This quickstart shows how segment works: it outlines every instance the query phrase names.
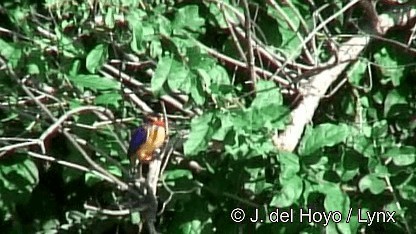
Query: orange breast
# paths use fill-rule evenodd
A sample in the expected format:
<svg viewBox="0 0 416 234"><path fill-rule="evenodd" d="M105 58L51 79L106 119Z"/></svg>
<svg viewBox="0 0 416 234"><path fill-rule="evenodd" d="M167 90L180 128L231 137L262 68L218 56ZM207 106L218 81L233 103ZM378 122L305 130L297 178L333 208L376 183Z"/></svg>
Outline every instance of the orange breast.
<svg viewBox="0 0 416 234"><path fill-rule="evenodd" d="M136 153L139 160L143 163L147 163L151 161L154 157L154 153L156 149L160 148L163 144L165 140L166 136L165 128L161 126L153 125L149 127L149 128L146 142L140 147L138 149Z"/></svg>

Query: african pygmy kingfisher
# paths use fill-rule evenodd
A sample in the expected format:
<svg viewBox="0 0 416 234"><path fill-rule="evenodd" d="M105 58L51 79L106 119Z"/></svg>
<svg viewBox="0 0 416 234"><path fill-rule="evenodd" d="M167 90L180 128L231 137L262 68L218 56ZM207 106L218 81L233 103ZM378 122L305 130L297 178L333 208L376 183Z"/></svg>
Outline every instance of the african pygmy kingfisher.
<svg viewBox="0 0 416 234"><path fill-rule="evenodd" d="M142 163L146 164L153 160L155 151L162 146L166 138L166 130L165 123L163 117L159 117L149 116L144 124L136 129L133 133L130 142L128 150L128 154L132 166L136 166L137 159Z"/></svg>

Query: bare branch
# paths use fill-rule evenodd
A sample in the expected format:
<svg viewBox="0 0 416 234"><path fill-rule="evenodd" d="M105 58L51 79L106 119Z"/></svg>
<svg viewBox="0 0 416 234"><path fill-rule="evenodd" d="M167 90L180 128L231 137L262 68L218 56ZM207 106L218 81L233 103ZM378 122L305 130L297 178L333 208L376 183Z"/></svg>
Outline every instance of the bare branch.
<svg viewBox="0 0 416 234"><path fill-rule="evenodd" d="M247 65L246 66L249 72L249 76L252 83L253 90L256 90L256 76L254 68L255 64L255 60L253 50L252 40L251 31L251 19L249 7L247 0L242 0L243 6L244 6L245 20L245 27L246 37L247 49L248 51L246 61Z"/></svg>
<svg viewBox="0 0 416 234"><path fill-rule="evenodd" d="M115 183L111 178L99 172L100 171L93 170L89 168L78 164L72 163L67 161L54 158L54 157L36 153L37 152L29 151L28 150L28 155L34 158L36 158L44 160L49 161L78 170L85 172L88 172L96 175L102 179L111 183Z"/></svg>
<svg viewBox="0 0 416 234"><path fill-rule="evenodd" d="M278 149L292 152L299 142L305 126L311 121L315 111L318 106L320 100L325 94L330 85L334 82L349 63L347 62L340 62L339 64L320 73L310 78L303 91L303 99L297 107L291 112L292 122L282 134L275 134L273 138L273 142ZM342 61L351 61L351 59L356 59L368 43L370 38L367 36L355 36L340 47L338 57Z"/></svg>
<svg viewBox="0 0 416 234"><path fill-rule="evenodd" d="M296 147L301 137L306 124L310 122L319 103L321 98L323 98L328 88L339 76L350 62L351 61L356 61L361 53L368 44L370 40L370 35L356 35L346 42L342 44L337 55L339 60L338 64L319 73L311 77L305 85L302 91L303 99L295 109L291 112L292 122L285 130L282 134L275 134L272 139L276 147L280 150L293 152ZM407 23L402 20L407 18L407 22L416 18L416 10L406 12L399 12L403 15L396 16L396 19L402 19L396 22L401 25ZM388 19L382 15L380 17L380 25L389 25L389 27L395 26L389 21L384 23L382 19ZM386 33L388 28L384 28L382 32ZM349 4L343 8L344 10ZM329 22L329 18L325 21ZM413 17L409 17L410 14ZM355 1L349 3L351 4Z"/></svg>
<svg viewBox="0 0 416 234"><path fill-rule="evenodd" d="M73 115L84 112L91 112L95 113L97 112L102 113L109 117L108 119L114 118L111 112L107 109L103 107L93 106L83 106L71 110L66 113L63 115L58 119L56 119L55 123L48 128L39 138L42 142L43 141L51 134L59 129L63 123L65 121Z"/></svg>
<svg viewBox="0 0 416 234"><path fill-rule="evenodd" d="M121 81L124 82L131 84L144 91L147 93L151 94L152 92L149 88L145 87L145 85L139 81L135 79L133 79L129 76L123 72L108 64L103 64L103 68L107 69L109 72L113 73L116 77L120 76ZM191 116L195 115L196 114L192 111L184 108L184 105L172 97L168 95L164 95L160 98L164 101L168 103L179 110Z"/></svg>
<svg viewBox="0 0 416 234"><path fill-rule="evenodd" d="M284 19L293 32L296 32L297 37L298 37L305 52L306 57L309 63L314 64L316 64L315 63L314 59L309 50L307 47L307 45L308 41L304 39L302 35L299 32L298 28L296 28L292 21L287 15L276 2L272 0L268 0L267 3L271 5Z"/></svg>
<svg viewBox="0 0 416 234"><path fill-rule="evenodd" d="M129 215L131 211L129 209L117 210L104 209L90 205L86 203L84 205L84 209L93 211L97 212L101 214L113 216L122 216Z"/></svg>
<svg viewBox="0 0 416 234"><path fill-rule="evenodd" d="M196 44L205 50L210 54L227 63L233 64L235 66L243 68L247 68L247 64L220 53L217 51L206 46L198 41L195 40ZM278 76L274 75L270 72L258 67L254 67L255 72L264 77L265 78L270 78L283 85L286 86L290 85L290 82L287 80Z"/></svg>

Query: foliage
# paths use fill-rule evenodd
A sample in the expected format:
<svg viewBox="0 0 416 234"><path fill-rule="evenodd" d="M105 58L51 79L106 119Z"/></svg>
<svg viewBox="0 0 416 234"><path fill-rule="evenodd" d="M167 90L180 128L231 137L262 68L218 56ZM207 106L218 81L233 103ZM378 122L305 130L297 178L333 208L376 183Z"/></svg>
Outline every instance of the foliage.
<svg viewBox="0 0 416 234"><path fill-rule="evenodd" d="M247 47L243 35L245 27L241 19L247 9L233 1L131 1L127 0L69 1L54 0L40 1L23 0L19 1L5 0L0 7L0 93L0 133L1 137L0 168L0 229L5 233L59 233L63 232L134 233L143 219L139 210L133 209L126 215L108 215L84 207L90 205L114 211L130 202L129 195L106 181L85 159L80 151L63 134L66 128L93 160L112 175L124 181L129 181L129 162L125 154L130 131L141 124L147 107L161 114L160 99L165 102L171 125L171 139L178 142L178 157L172 155L158 188L160 214L157 218L156 227L162 233L260 232L281 233L329 233L386 232L411 233L416 231L416 149L414 145L416 122L414 67L414 41L410 42L411 53L390 40L407 44L408 28L400 28L386 36L389 40L373 41L361 59L346 69L347 83L334 95L322 101L294 153L277 150L271 139L291 122L290 114L295 98L287 93L289 87L257 73L257 81L254 86L245 67ZM351 22L365 21L362 9L357 7L339 15L315 35L313 42L301 44L317 25L340 10L346 4L341 1L293 1L249 1L252 20L252 31L258 48L263 48L271 58L256 50L256 68L285 78L296 85L286 67L293 72L298 69L291 63L308 65L298 68L307 75L311 66L305 46L320 65L333 55L329 41L341 44L345 39L338 35L364 33ZM342 214L342 222L317 223L299 222L299 209L320 212L338 212ZM367 216L365 212L394 211L396 223L358 223L358 209ZM65 120L61 129L40 138L59 118L71 111L84 106L104 107L112 113L111 117L98 111L80 111ZM273 223L265 217L276 209L295 212L294 223ZM247 212L243 223L234 223L229 216L236 207ZM255 225L247 220L254 216L256 209L264 221ZM11 149L6 147L24 142L29 144ZM38 101L48 108L52 117L41 108ZM351 207L353 211L350 222L345 221ZM74 163L75 167L55 161Z"/></svg>

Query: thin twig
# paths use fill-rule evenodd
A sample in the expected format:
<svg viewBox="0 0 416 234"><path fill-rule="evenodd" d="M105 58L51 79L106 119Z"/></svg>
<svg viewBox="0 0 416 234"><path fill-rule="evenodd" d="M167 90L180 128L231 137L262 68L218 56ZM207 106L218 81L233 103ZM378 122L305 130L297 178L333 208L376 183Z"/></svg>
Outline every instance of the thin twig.
<svg viewBox="0 0 416 234"><path fill-rule="evenodd" d="M325 98L329 98L335 94L348 80L347 78L343 78L335 87L336 88L333 88L329 94L326 94L322 97Z"/></svg>
<svg viewBox="0 0 416 234"><path fill-rule="evenodd" d="M54 116L55 122L55 123L48 128L40 137L39 140L44 141L47 137L60 128L64 121L76 114L84 112L94 112L92 113L98 112L110 117L109 120L112 116L112 113L107 109L103 107L93 106L83 106L81 107L75 108L67 112L58 119L57 120Z"/></svg>
<svg viewBox="0 0 416 234"><path fill-rule="evenodd" d="M93 211L97 212L101 214L113 216L122 216L129 215L131 211L128 209L119 210L115 210L105 209L93 206L86 203L84 205L84 209Z"/></svg>
<svg viewBox="0 0 416 234"><path fill-rule="evenodd" d="M120 78L122 82L126 82L133 85L147 93L152 94L152 92L150 88L145 87L145 85L139 81L135 79L133 79L129 76L118 69L114 67L109 64L104 64L103 67L112 73ZM164 101L168 103L179 110L191 116L195 115L196 114L192 111L184 108L184 105L175 99L168 95L164 95L160 98Z"/></svg>
<svg viewBox="0 0 416 234"><path fill-rule="evenodd" d="M134 103L145 113L153 113L153 110L143 101L136 95L134 93L132 90L126 87L123 90L125 94L128 94L128 96L132 101ZM113 76L102 70L101 70L98 72L107 77L113 77Z"/></svg>
<svg viewBox="0 0 416 234"><path fill-rule="evenodd" d="M243 6L244 6L245 20L245 26L247 49L248 51L246 61L247 64L247 68L249 72L249 76L252 83L253 90L256 90L256 76L254 68L255 64L255 60L253 50L252 39L251 32L252 34L251 23L251 19L249 7L247 0L242 0Z"/></svg>
<svg viewBox="0 0 416 234"><path fill-rule="evenodd" d="M63 160L57 159L54 157L41 154L31 151L27 151L28 155L32 157L44 160L53 162L67 167L82 171L84 172L88 172L96 175L104 180L105 180L111 183L115 183L114 182L111 178L100 172L81 165Z"/></svg>
<svg viewBox="0 0 416 234"><path fill-rule="evenodd" d="M11 145L8 145L0 148L0 152L7 152L11 150L12 150L29 146L34 145L39 145L40 143L40 141L38 140L30 140L30 141L19 143ZM1 155L3 155L2 153Z"/></svg>
<svg viewBox="0 0 416 234"><path fill-rule="evenodd" d="M308 35L303 41L294 51L291 56L289 56L287 61L295 60L294 59L297 54L296 51L298 51L304 47L317 33L317 32L323 28L330 22L340 15L341 14L349 9L359 2L361 0L352 0L350 2L337 12L326 19L319 25L310 33ZM285 62L274 74L279 74L284 67L289 63Z"/></svg>
<svg viewBox="0 0 416 234"><path fill-rule="evenodd" d="M303 92L303 99L295 109L291 113L292 123L288 125L282 134L275 134L272 139L277 149L292 152L296 147L301 137L305 127L311 120L318 105L328 88L344 70L351 61L356 61L361 53L370 41L371 35L354 35L351 39L345 42L341 45L337 55L330 58L330 61L338 57L338 63L334 66L323 71L309 78L305 87L307 87ZM358 1L352 1L335 14L328 18L323 22L309 35L308 40L321 28L327 23L346 10L354 5ZM403 25L416 17L416 10L406 12L400 12L401 15L396 16L398 25ZM389 17L389 16L382 14L379 19L386 19L386 22L381 21L379 25L382 25L382 32L386 32L389 28L394 26Z"/></svg>
<svg viewBox="0 0 416 234"><path fill-rule="evenodd" d="M193 41L199 46L205 50L210 54L219 59L235 66L237 66L243 68L247 68L247 64L240 61L234 59L215 50L208 47L196 40ZM289 86L290 82L287 80L276 75L274 75L270 72L263 69L262 68L254 67L255 72L262 76L266 78L270 78L276 81L285 86ZM192 39L192 37L189 38Z"/></svg>
<svg viewBox="0 0 416 234"><path fill-rule="evenodd" d="M309 50L307 47L307 45L308 41L304 39L302 35L300 34L298 29L295 26L292 21L276 2L272 0L267 0L267 3L271 5L283 18L284 19L291 30L297 34L295 35L299 38L302 47L298 47L300 48L295 50L296 51L298 51L303 47L308 62L312 64L316 64L315 63L314 59Z"/></svg>
<svg viewBox="0 0 416 234"><path fill-rule="evenodd" d="M308 26L305 20L302 16L299 11L294 5L291 0L286 0L286 2L289 6L291 9L296 15L300 21L301 24L303 28L306 33L309 31Z"/></svg>
<svg viewBox="0 0 416 234"><path fill-rule="evenodd" d="M300 68L301 69L309 70L313 68L313 67L295 62L277 54L274 54L272 50L268 49L266 49L266 47L260 40L255 37L252 37L253 44L253 48L255 48L260 51L262 55L269 59L268 60L268 61L273 64L277 67L281 67L281 63L286 62L287 65L289 65ZM225 2L220 1L216 0L208 0L215 2L221 6L219 7L226 7L230 10L236 15L238 19L243 25L245 24L245 20L243 14L242 14L237 10L236 9ZM235 27L235 32L239 34L241 38L246 38L244 31L240 28L239 27Z"/></svg>
<svg viewBox="0 0 416 234"><path fill-rule="evenodd" d="M32 92L23 84L22 87L25 92L28 96L32 97L36 103L55 123L44 132L39 139L43 143L47 136L58 129L64 121L72 115L81 112L89 110L95 113L100 111L100 109L102 113L109 111L104 108L100 107L93 107L89 106L76 108L68 112L59 119L55 118L45 105L38 100L34 99L34 96ZM141 196L136 191L129 189L129 186L111 174L94 161L89 156L85 151L76 141L68 131L67 129L63 129L62 132L66 137L81 154L88 163L96 170L100 172L113 180L114 184L118 185L120 190L127 190L137 196ZM9 69L10 73L14 76L14 78L18 80L17 76L12 69ZM45 153L45 149L43 147L41 152ZM111 112L107 112L108 115L112 116Z"/></svg>
<svg viewBox="0 0 416 234"><path fill-rule="evenodd" d="M241 59L243 59L245 63L246 61L246 57L244 52L237 37L235 33L234 26L230 21L227 16L225 11L222 9L223 7L221 4L221 11L223 15L224 20L226 23L231 34L231 36L233 40L238 52L239 52Z"/></svg>
<svg viewBox="0 0 416 234"><path fill-rule="evenodd" d="M13 103L9 102L4 102L0 103L0 105L5 106L24 105L29 103L32 102L32 99L22 98L18 98L22 100L17 100L17 101ZM41 95L34 97L39 100L43 100L46 99L46 95Z"/></svg>

